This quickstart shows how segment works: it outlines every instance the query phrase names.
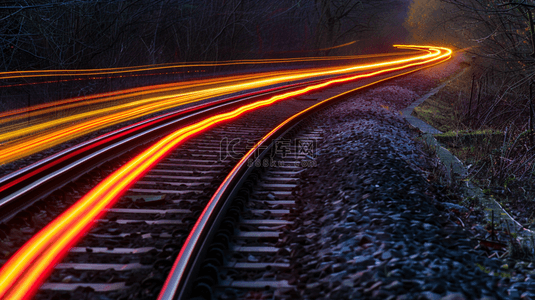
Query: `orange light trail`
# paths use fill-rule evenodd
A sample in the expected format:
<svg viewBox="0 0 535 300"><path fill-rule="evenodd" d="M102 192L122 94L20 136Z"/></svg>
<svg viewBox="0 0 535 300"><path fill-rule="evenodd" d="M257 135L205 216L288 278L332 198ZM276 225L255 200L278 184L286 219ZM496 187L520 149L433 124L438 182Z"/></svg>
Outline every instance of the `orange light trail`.
<svg viewBox="0 0 535 300"><path fill-rule="evenodd" d="M260 59L242 60L211 62L195 62L179 64L163 64L115 68L88 69L70 70L49 70L27 71L20 71L0 72L0 80L6 79L44 77L61 76L85 76L141 72L168 69L176 68L195 67L207 67L235 65L258 64L267 64L284 63L341 60L351 60L376 57L380 57L396 55L408 55L414 53L411 52L407 53L391 53L345 56L317 57L288 58L286 59ZM348 45L355 42L351 42L346 44L334 47L336 48Z"/></svg>
<svg viewBox="0 0 535 300"><path fill-rule="evenodd" d="M437 51L424 49L430 53L423 55L413 55L408 58L386 61L378 63L356 65L343 67L316 68L307 71L297 70L271 72L249 75L243 75L212 79L206 79L190 82L160 85L155 87L145 87L109 93L101 95L75 98L61 102L62 106L52 108L50 104L42 105L40 110L34 111L25 116L18 111L4 113L0 122L3 126L3 131L0 135L0 164L4 164L43 150L69 140L109 126L182 105L215 97L226 95L248 89L262 88L266 86L307 79L322 76L332 76L373 69L427 59L435 55ZM118 103L111 106L101 107L50 120L50 115L57 110L65 111L84 105L89 109L94 105L104 103ZM35 118L28 126L25 122L29 116ZM16 121L20 121L12 126L8 123Z"/></svg>
<svg viewBox="0 0 535 300"><path fill-rule="evenodd" d="M111 101L125 99L123 98L142 96L148 92L157 93L205 86L211 84L220 84L240 80L246 80L269 75L264 73L261 75L244 75L234 76L216 81L212 79L207 79L150 86L146 86L111 92L92 95L77 97L69 99L41 104L29 107L0 113L0 123L7 123L28 117L27 112L31 118L40 115L54 112L56 108L63 109L68 109ZM10 117L16 115L22 115L17 117Z"/></svg>
<svg viewBox="0 0 535 300"><path fill-rule="evenodd" d="M434 55L427 55L425 60L417 62L410 62L404 65L357 75L331 80L289 92L266 99L242 106L229 112L216 115L180 129L170 134L153 145L106 178L80 200L34 236L10 258L8 262L0 269L0 298L13 300L18 299L28 299L32 297L42 283L52 271L55 264L63 258L71 247L88 231L94 222L105 210L113 205L121 195L153 166L166 156L172 150L189 138L215 125L235 118L249 111L316 90L338 83L347 82L359 79L373 77L385 73L428 64L448 59L452 52L449 48L414 46L402 46L414 49L430 50Z"/></svg>
<svg viewBox="0 0 535 300"><path fill-rule="evenodd" d="M353 41L339 45L327 48L323 48L315 51L320 51L331 50L344 47L351 45L355 43L356 43L356 41Z"/></svg>
<svg viewBox="0 0 535 300"><path fill-rule="evenodd" d="M80 105L85 105L103 102L116 99L108 99L107 96L115 96L123 94L135 93L150 90L156 92L166 91L170 88L188 88L195 87L202 84L215 84L213 79L204 79L192 81L135 88L99 94L79 97L47 103L0 113L0 118L37 111L35 114L31 114L30 117L51 112L52 110L42 111L43 108L56 108L60 106L63 109L76 107ZM351 59L377 58L387 56L396 56L414 54L413 52L402 52L398 53L376 54L340 57L334 57L333 60L340 59L350 60ZM268 72L259 74L232 76L226 81L235 80L242 80L273 76L281 72ZM281 60L284 62L289 61L309 61L305 58ZM15 119L0 119L2 123L13 121ZM311 62L315 59L330 60L330 58L311 58ZM102 98L94 102L87 102L87 100ZM56 72L54 71L27 71L30 72ZM20 117L21 118L28 117L28 114ZM68 72L77 72L75 69ZM296 70L292 72L304 72ZM222 83L227 81L219 82L215 83ZM76 105L77 102L83 102ZM71 106L62 106L67 104ZM269 62L273 60L265 60ZM139 95L135 94L133 96Z"/></svg>
<svg viewBox="0 0 535 300"><path fill-rule="evenodd" d="M97 102L108 101L105 97L142 91L153 90L156 92L161 88L177 87L185 85L191 85L192 82L185 82L181 83L176 83L136 88L88 96L77 97L75 98L45 103L33 106L0 113L1 118L18 114L22 114L39 110L50 107L58 107L69 103L71 106L61 108L69 108L76 107L71 104L74 103L96 98L104 98ZM388 56L398 56L415 54L412 52L399 52L397 53L374 54L364 55L329 57L320 57L280 59L249 60L206 63L195 63L180 65L172 65L171 67L176 68L192 66L220 66L230 64L259 64L278 63L299 62L322 61L350 60L374 58L378 58ZM160 65L153 66L144 66L125 68L115 68L95 70L53 70L31 71L7 72L0 72L0 80L5 79L14 74L18 74L22 77L30 76L31 77L37 77L42 75L51 76L60 76L63 72L75 76L79 76L84 72L91 72L97 75L112 73L116 71L127 70L131 72L153 69L158 69ZM207 83L208 80L198 80L192 83ZM40 111L36 114L43 114L51 111ZM11 119L5 120L0 119L0 122L14 121ZM77 105L87 105L88 103L80 103ZM260 76L271 76L265 73ZM240 77L232 76L235 80ZM36 116L31 113L30 117ZM28 118L28 115L23 116Z"/></svg>

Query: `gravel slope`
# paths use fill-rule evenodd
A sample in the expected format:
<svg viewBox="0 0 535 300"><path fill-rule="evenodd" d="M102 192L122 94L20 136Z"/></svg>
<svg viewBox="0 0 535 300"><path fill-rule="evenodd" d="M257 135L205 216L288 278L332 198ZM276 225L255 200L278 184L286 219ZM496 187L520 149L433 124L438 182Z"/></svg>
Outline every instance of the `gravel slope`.
<svg viewBox="0 0 535 300"><path fill-rule="evenodd" d="M473 230L466 230L458 224L457 211L445 209L452 206L441 192L443 188L432 181L435 158L429 156L415 139L419 135L399 117L398 111L418 97L437 85L438 78L450 75L459 68L459 59L447 64L387 83L377 88L368 90L317 115L307 126L324 128L325 134L317 150L317 167L308 169L302 173L299 184L295 191L303 203L302 216L298 217L295 226L288 231L287 245L292 249L293 283L297 283L303 299L517 299L531 299L529 284L513 282L532 280L529 276L520 275L505 268L505 261L495 258L488 258L487 253L478 249ZM474 228L481 231L482 227L475 224Z"/></svg>

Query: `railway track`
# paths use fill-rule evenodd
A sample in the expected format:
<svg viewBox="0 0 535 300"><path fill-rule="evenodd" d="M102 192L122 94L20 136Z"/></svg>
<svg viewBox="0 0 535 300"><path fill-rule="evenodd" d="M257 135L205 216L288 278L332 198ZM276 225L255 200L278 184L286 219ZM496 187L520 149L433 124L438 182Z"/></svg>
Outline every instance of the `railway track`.
<svg viewBox="0 0 535 300"><path fill-rule="evenodd" d="M267 170L264 175L255 171L246 187L249 191L240 189L253 169L248 163L264 165L266 161L256 160L256 155L265 156L269 145L313 111L344 97L369 83L377 82L415 71L423 67L414 68L349 86L340 86L305 97L299 96L252 111L229 123L219 124L195 136L170 153L133 184L113 207L109 207L94 221L94 225L56 266L48 279L39 289L35 299L75 298L79 296L120 299L156 297L159 293L162 299L181 298L192 295L225 295L227 288L252 288L254 294L266 286L272 286L276 291L270 294L291 295L292 283L283 280L255 280L259 278L272 278L262 273L267 269L288 269L291 256L279 258L274 255L287 255L288 249L279 247L279 239L286 229L292 226L291 217L297 203L291 194L292 183L301 168L313 163L313 159L291 158L304 165L287 164L291 161L285 157L276 158L280 164L276 170ZM59 190L43 183L42 188L47 190L48 200L42 201L42 190L32 190L28 202L10 207L9 221L0 236L14 248L19 247L22 239L10 240L10 236L31 236L48 223L41 215L48 209L62 211L99 181L134 157L136 153L127 148L143 147L138 140L131 139L130 144L120 149L111 163L101 157L98 166L71 176L74 180ZM203 112L195 111L190 115L207 117L215 111L228 111L239 105L233 102L234 106L213 105ZM24 179L6 189L12 196L14 189L34 181L32 170L19 174ZM295 135L297 139L316 139L320 132L310 131ZM244 217L240 217L227 199L236 197L241 200L233 201L244 210ZM155 124L144 133L154 138L165 133L153 134L150 130L162 128L163 124ZM251 277L243 280L232 275L241 274L234 269L246 270ZM191 124L191 119L174 119L174 126ZM223 278L208 278L207 270L223 274ZM54 166L46 176L56 174L64 165ZM254 102L260 96L250 96L238 104ZM210 246L206 238L214 238L217 246ZM225 221L225 211L236 212ZM239 228L239 232L231 232L230 224ZM72 165L73 160L65 160L65 164ZM251 240L258 244L252 245L245 243ZM251 193L251 200L242 193ZM16 291L9 295L17 299ZM286 89L294 90L300 87L293 86ZM209 262L203 262L207 253ZM248 295L242 289L239 295ZM255 188L252 182L260 182Z"/></svg>
<svg viewBox="0 0 535 300"><path fill-rule="evenodd" d="M231 123L216 127L190 140L174 151L154 167L125 194L113 208L108 209L104 218L99 219L94 227L54 270L49 279L41 288L35 299L50 299L89 289L113 299L119 299L124 295L136 295L136 298L154 297L158 294L173 263L196 220L225 177L232 169L247 149L257 143L270 129L275 127L290 116L310 106L312 101L295 99L250 114ZM289 172L293 172L294 166L283 166Z"/></svg>
<svg viewBox="0 0 535 300"><path fill-rule="evenodd" d="M89 287L98 292L116 289L122 290L127 282L141 276L143 288L160 288L166 275L165 268L170 267L182 243L197 217L225 174L229 172L236 160L233 156L219 157L221 142L225 139L233 140L247 136L259 139L265 127L249 123L254 120L248 118L239 123L220 127L189 141L156 166L141 180L136 183L114 208L108 210L105 218L97 221L98 225L84 238L79 246L72 249L63 263L59 264L49 280L41 289L50 291L73 290L79 287ZM150 268L161 271L152 275L147 280L144 273ZM236 151L245 151L245 141L233 146ZM69 283L71 277L73 282L88 278L90 282ZM105 276L99 275L104 270L114 270ZM128 275L120 274L122 270L127 270ZM110 260L121 263L105 263ZM110 282L115 284L110 288Z"/></svg>
<svg viewBox="0 0 535 300"><path fill-rule="evenodd" d="M292 272L293 259L304 237L292 236L291 229L298 224L294 222L301 209L299 199L295 198L294 191L299 175L304 169L315 166L315 146L322 139L323 128L307 128L306 121L310 115L360 89L358 88L352 91L341 93L317 103L291 116L262 138L256 149L249 151L237 164L221 184L195 224L180 252L160 294L158 299L288 299L299 296Z"/></svg>
<svg viewBox="0 0 535 300"><path fill-rule="evenodd" d="M298 253L306 242L306 237L293 235L291 230L300 225L295 222L302 210L300 199L296 198L294 191L301 172L309 167L315 167L315 145L321 142L323 132L322 128L301 128L298 132L282 137L279 144L289 141L307 148L287 153L280 151L270 152L269 160L270 164L266 167L262 163L257 164L245 180L235 197L229 199L232 203L220 226L215 231L213 241L208 247L206 254L191 288L191 296L207 299L284 299L299 298L294 269ZM258 158L260 163L265 158Z"/></svg>
<svg viewBox="0 0 535 300"><path fill-rule="evenodd" d="M196 119L208 116L217 110L228 109L286 91L290 91L318 82L318 80L304 83L278 87L223 99L216 102L198 105L145 120L100 136L85 142L78 144L0 178L0 217L5 221L10 219L27 207L55 192L74 180L86 174L93 169L113 159L121 160L120 155L126 155L125 160L132 156L126 153L135 153L137 147L146 145L159 137L164 135L177 126L181 126L192 122ZM115 169L114 167L105 167L96 171L99 175L97 179Z"/></svg>

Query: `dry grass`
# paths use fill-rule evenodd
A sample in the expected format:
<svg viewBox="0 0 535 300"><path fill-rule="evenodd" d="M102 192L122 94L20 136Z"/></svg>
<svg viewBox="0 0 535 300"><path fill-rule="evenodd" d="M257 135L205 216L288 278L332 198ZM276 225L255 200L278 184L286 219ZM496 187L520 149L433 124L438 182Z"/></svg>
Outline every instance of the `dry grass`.
<svg viewBox="0 0 535 300"><path fill-rule="evenodd" d="M506 92L506 79L492 78L486 75L472 75L476 72L469 70L464 75L453 81L435 95L426 100L421 106L417 107L414 114L444 133L435 137L466 164L469 169L470 177L488 193L495 197L506 207L516 212L520 222L529 223L535 221L535 206L533 199L535 194L535 137L528 129L529 110L526 110L526 102L522 95ZM470 105L471 89L472 91L472 100ZM475 79L472 88L472 78Z"/></svg>

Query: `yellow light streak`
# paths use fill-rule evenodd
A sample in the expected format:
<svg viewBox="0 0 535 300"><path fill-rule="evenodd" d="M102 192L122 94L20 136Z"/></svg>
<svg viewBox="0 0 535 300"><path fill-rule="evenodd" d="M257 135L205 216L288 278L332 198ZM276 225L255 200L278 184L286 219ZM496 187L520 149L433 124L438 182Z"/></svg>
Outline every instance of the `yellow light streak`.
<svg viewBox="0 0 535 300"><path fill-rule="evenodd" d="M4 123L0 138L0 165L4 164L43 150L69 140L112 125L131 120L154 113L194 102L247 90L324 76L335 76L424 60L437 55L440 50L429 48L419 48L408 46L399 46L399 48L423 50L429 52L424 55L412 55L406 58L390 60L368 64L360 64L341 67L328 67L303 70L294 70L270 72L248 75L229 76L221 78L206 79L184 83L160 85L155 87L131 89L127 91L105 94L101 97L89 97L85 102L78 99L65 101L59 108L45 107L41 110L31 112L33 117L40 116L28 124L24 122L27 118L25 114L5 113L6 117L0 119L0 124ZM78 109L80 105L86 105L89 110L75 113L50 120L50 114L57 109L61 109L62 114L73 107ZM109 106L103 108L92 106L104 102Z"/></svg>
<svg viewBox="0 0 535 300"><path fill-rule="evenodd" d="M262 59L240 60L212 62L196 62L177 64L163 64L139 66L116 68L87 69L73 70L49 70L27 71L20 71L0 72L0 80L4 79L27 78L61 76L87 76L141 72L159 70L176 68L197 67L207 67L235 65L258 64L292 63L299 62L327 61L344 60L352 60L377 57L381 57L397 55L406 55L413 54L413 52L401 53L396 53L372 54L364 55L342 56L318 57L308 57L280 59Z"/></svg>
<svg viewBox="0 0 535 300"><path fill-rule="evenodd" d="M431 47L432 55L421 55L427 59L416 61L408 61L401 65L389 66L369 73L353 75L349 77L334 79L282 94L263 100L244 105L234 110L209 117L198 122L176 130L147 149L113 173L65 212L39 232L16 253L0 270L0 298L16 300L30 298L52 270L55 263L65 255L70 247L88 230L98 216L103 213L104 209L111 206L125 191L129 187L149 169L171 151L188 138L214 125L237 117L246 112L295 96L326 87L333 84L371 77L390 72L433 63L449 58L452 51L446 48Z"/></svg>

